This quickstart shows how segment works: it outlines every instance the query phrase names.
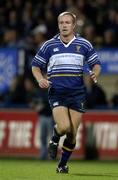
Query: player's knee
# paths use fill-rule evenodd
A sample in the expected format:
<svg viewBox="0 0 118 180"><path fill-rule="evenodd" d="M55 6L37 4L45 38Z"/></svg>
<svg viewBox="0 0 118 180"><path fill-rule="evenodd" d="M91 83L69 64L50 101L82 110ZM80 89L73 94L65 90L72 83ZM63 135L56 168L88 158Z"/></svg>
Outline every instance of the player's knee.
<svg viewBox="0 0 118 180"><path fill-rule="evenodd" d="M60 127L60 132L61 134L65 134L69 132L70 132L70 126L67 124L63 125Z"/></svg>

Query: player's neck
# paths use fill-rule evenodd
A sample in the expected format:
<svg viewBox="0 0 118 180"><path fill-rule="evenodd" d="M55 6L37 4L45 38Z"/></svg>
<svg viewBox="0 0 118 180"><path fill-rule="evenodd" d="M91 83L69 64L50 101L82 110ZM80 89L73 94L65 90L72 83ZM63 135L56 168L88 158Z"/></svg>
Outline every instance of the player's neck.
<svg viewBox="0 0 118 180"><path fill-rule="evenodd" d="M68 43L74 38L74 34L68 36L64 36L60 35L60 37L63 43L67 44Z"/></svg>

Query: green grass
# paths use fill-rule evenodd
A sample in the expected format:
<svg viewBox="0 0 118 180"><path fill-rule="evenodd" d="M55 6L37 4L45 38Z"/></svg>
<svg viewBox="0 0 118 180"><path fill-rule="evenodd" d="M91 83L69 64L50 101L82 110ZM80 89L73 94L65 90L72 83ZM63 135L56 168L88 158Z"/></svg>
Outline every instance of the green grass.
<svg viewBox="0 0 118 180"><path fill-rule="evenodd" d="M108 161L100 162L102 161L70 161L69 164L70 170L69 174L57 174L55 171L56 165L57 167L57 163L55 160L54 162L50 161L27 160L13 159L1 159L0 162L0 180L118 180L118 162Z"/></svg>

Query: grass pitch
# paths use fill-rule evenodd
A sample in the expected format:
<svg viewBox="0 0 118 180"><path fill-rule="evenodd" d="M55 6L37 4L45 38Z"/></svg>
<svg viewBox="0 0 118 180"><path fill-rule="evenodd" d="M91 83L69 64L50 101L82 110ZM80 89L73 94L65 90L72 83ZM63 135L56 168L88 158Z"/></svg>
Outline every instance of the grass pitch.
<svg viewBox="0 0 118 180"><path fill-rule="evenodd" d="M118 180L118 162L108 161L103 161L105 162L99 161L79 161L81 160L75 161L70 161L69 163L69 167L70 169L69 174L57 174L55 171L57 165L57 161L51 162L53 161L43 161L33 160L7 159L0 159L0 180Z"/></svg>

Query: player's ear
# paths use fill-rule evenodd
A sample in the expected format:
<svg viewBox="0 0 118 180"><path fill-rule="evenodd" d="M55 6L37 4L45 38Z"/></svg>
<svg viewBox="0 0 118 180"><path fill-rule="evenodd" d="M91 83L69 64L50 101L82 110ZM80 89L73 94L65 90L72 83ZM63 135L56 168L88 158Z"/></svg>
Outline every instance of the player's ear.
<svg viewBox="0 0 118 180"><path fill-rule="evenodd" d="M77 29L76 28L76 24L73 24L73 30Z"/></svg>

